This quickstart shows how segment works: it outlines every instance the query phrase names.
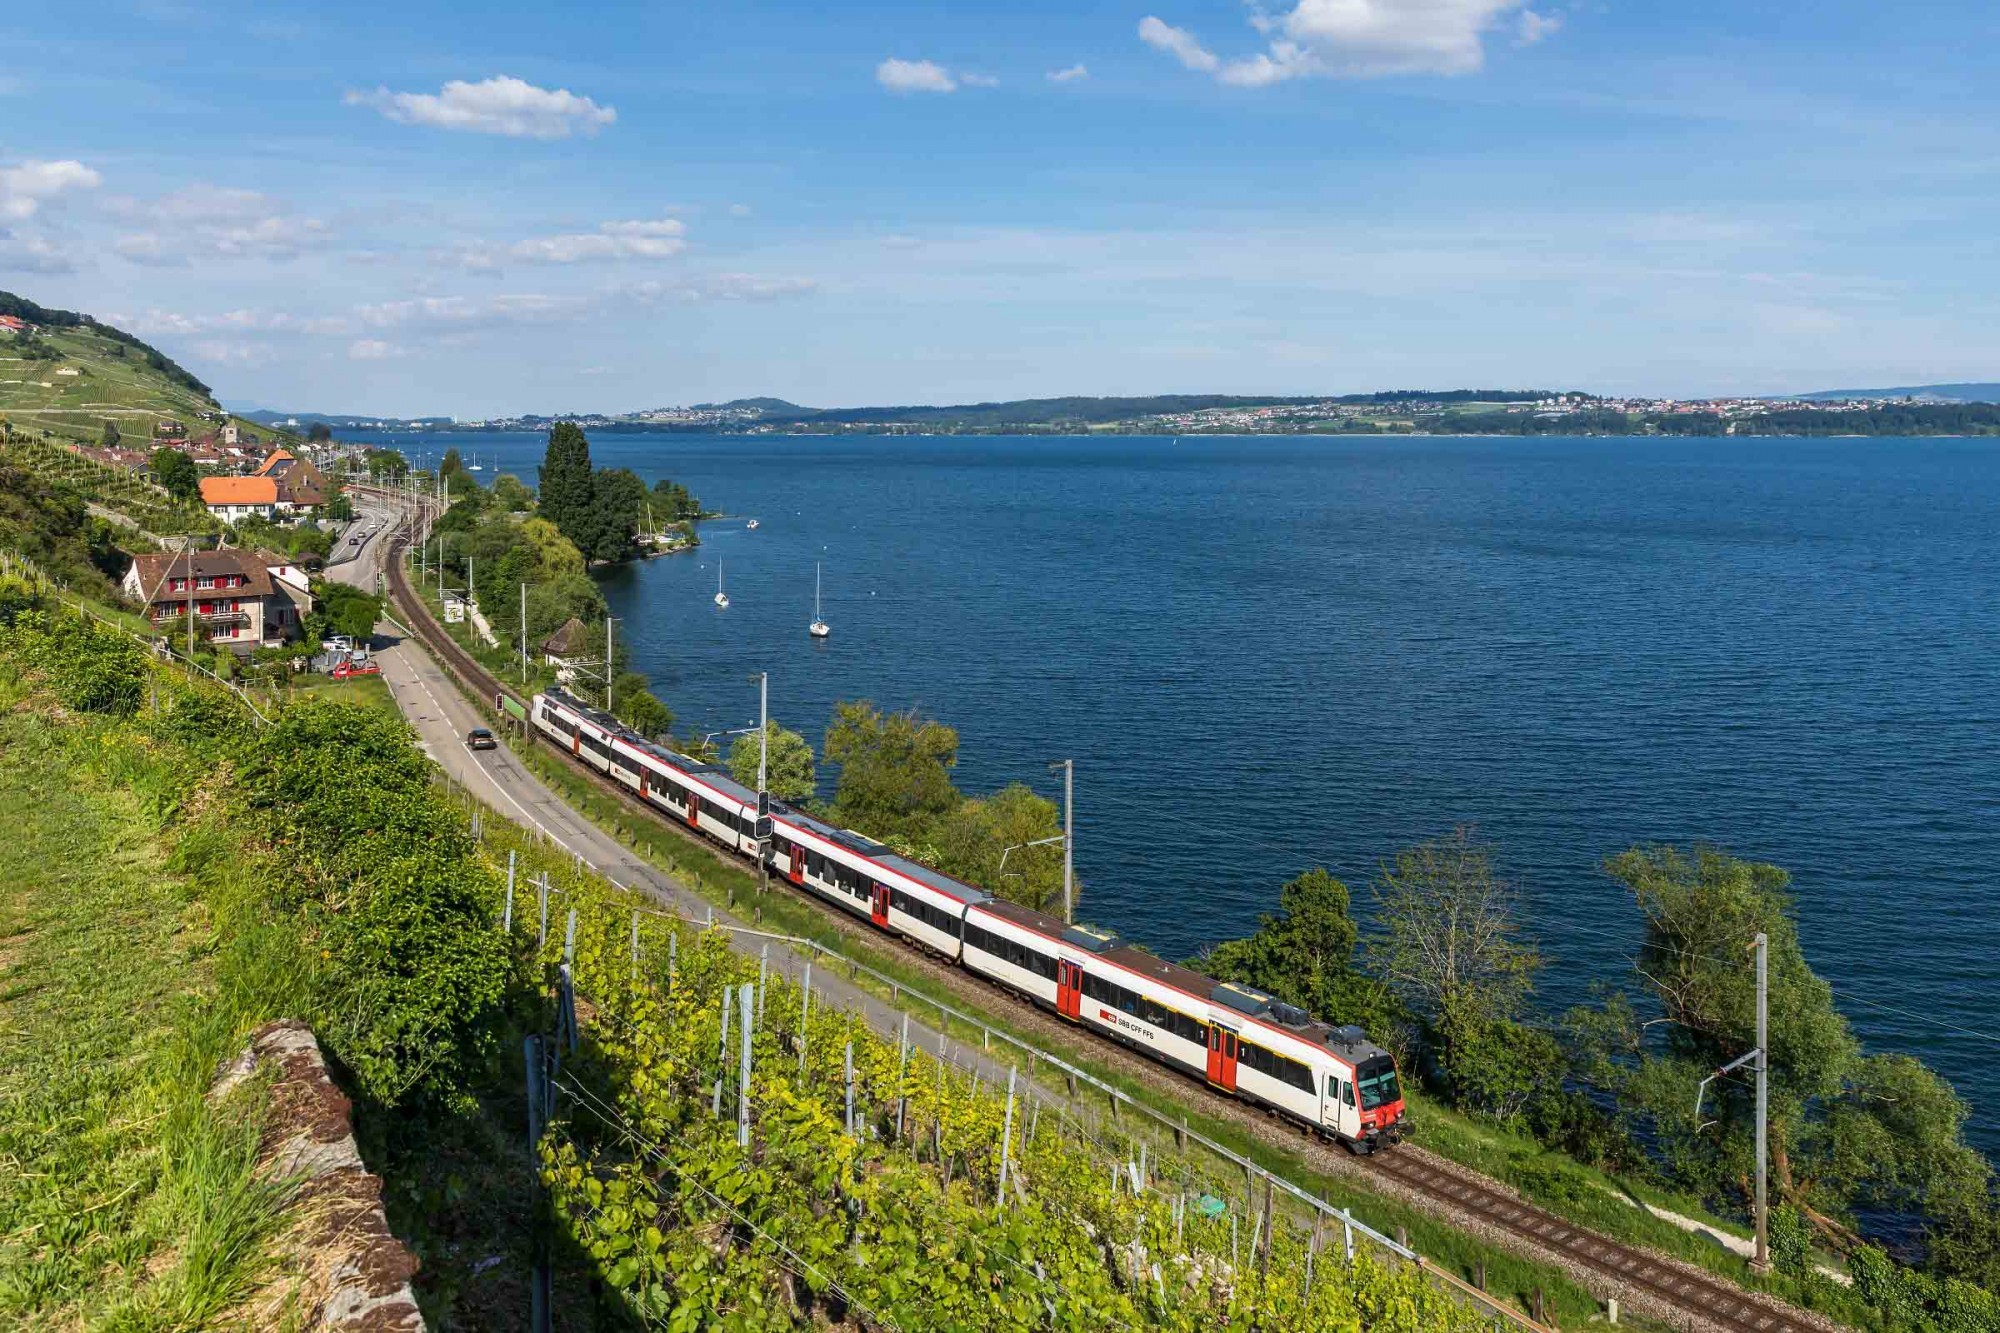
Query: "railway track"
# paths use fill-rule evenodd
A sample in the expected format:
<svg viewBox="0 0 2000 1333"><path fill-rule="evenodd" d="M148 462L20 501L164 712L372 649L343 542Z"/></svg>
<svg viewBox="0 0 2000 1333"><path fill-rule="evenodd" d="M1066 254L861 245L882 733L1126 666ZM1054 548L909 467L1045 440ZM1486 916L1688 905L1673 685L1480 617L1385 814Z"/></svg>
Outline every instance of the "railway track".
<svg viewBox="0 0 2000 1333"><path fill-rule="evenodd" d="M1321 1142L1310 1142L1304 1155L1322 1170L1388 1180L1418 1206L1537 1261L1555 1264L1596 1294L1618 1298L1629 1310L1691 1333L1826 1333L1840 1326L1718 1278L1691 1264L1608 1238L1525 1201L1475 1173L1446 1164L1429 1153L1391 1151L1358 1158ZM410 539L400 531L389 545L386 570L391 596L409 629L489 708L507 687L443 630L410 588L400 558ZM1297 1152L1301 1142L1296 1134L1278 1132L1272 1119L1233 1099L1211 1093L1208 1108L1273 1144ZM569 756L561 754L580 774L672 832L690 837L684 828L634 801L627 790ZM1160 1068L1112 1045L1097 1053L1155 1086L1161 1086ZM914 958L955 990L966 989L967 977L912 950ZM1025 1011L1033 1026L1056 1021L1011 997L1004 997ZM974 984L969 987L987 1002L1004 991ZM844 931L853 923L833 917ZM1188 1090L1176 1080L1174 1091Z"/></svg>

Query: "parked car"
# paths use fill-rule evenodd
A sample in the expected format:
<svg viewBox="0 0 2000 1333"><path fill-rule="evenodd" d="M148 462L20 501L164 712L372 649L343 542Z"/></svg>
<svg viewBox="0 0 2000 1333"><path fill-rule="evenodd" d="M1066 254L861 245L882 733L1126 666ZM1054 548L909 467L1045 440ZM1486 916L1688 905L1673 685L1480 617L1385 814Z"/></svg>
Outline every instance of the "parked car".
<svg viewBox="0 0 2000 1333"><path fill-rule="evenodd" d="M472 750L491 750L497 748L496 738L490 730L482 727L470 730L467 735L466 742L467 747Z"/></svg>

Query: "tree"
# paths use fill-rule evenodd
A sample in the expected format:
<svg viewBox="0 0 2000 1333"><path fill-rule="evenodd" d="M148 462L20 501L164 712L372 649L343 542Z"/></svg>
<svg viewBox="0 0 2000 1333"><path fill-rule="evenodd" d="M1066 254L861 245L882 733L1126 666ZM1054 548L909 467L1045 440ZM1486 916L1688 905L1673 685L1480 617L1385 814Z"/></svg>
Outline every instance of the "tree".
<svg viewBox="0 0 2000 1333"><path fill-rule="evenodd" d="M372 637L375 623L381 618L382 608L378 598L359 589L343 584L315 581L313 591L317 604L315 619L318 623L321 636L340 635L364 641Z"/></svg>
<svg viewBox="0 0 2000 1333"><path fill-rule="evenodd" d="M629 469L600 469L594 475L592 481L592 521L589 527L590 545L578 544L587 558L597 561L610 562L628 559L634 550L634 538L642 523L647 491L643 481Z"/></svg>
<svg viewBox="0 0 2000 1333"><path fill-rule="evenodd" d="M439 465L439 476L449 479L460 477L465 473L465 467L458 449L454 446L447 449Z"/></svg>
<svg viewBox="0 0 2000 1333"><path fill-rule="evenodd" d="M399 479L409 472L408 460L400 451L370 446L365 452L366 467L371 479Z"/></svg>
<svg viewBox="0 0 2000 1333"><path fill-rule="evenodd" d="M116 448L120 444L121 436L119 429L115 421L107 419L103 421L100 442L101 447L108 449Z"/></svg>
<svg viewBox="0 0 2000 1333"><path fill-rule="evenodd" d="M1836 1247L1852 1250L1861 1240L1845 1216L1861 1206L1923 1215L1934 1242L1933 1261L1949 1271L2000 1277L2000 1226L1995 1225L1990 1165L1962 1139L1969 1108L1935 1072L1905 1055L1865 1055L1834 1004L1832 990L1807 964L1797 937L1788 874L1778 866L1744 861L1713 848L1641 847L1612 858L1605 868L1632 893L1647 925L1637 966L1665 1020L1647 1042L1628 1003L1621 1023L1600 1023L1595 1073L1615 1091L1627 1119L1654 1135L1659 1153L1680 1183L1713 1196L1745 1198L1753 1164L1754 1106L1750 1079L1711 1083L1698 1119L1689 1092L1702 1077L1755 1046L1755 983L1748 946L1758 932L1767 936L1769 991L1769 1146L1772 1183L1779 1200L1796 1208Z"/></svg>
<svg viewBox="0 0 2000 1333"><path fill-rule="evenodd" d="M1395 1004L1384 985L1353 966L1359 931L1351 915L1351 894L1346 885L1323 868L1310 868L1281 887L1278 913L1262 915L1254 935L1213 946L1190 964L1217 977L1258 987L1331 1023L1360 1025L1381 1039L1395 1018Z"/></svg>
<svg viewBox="0 0 2000 1333"><path fill-rule="evenodd" d="M662 477L652 487L651 498L655 520L663 524L701 517L700 503L684 485Z"/></svg>
<svg viewBox="0 0 2000 1333"><path fill-rule="evenodd" d="M988 797L964 800L938 823L931 840L940 870L1036 910L1061 915L1063 899L1063 854L1060 845L1043 841L1062 833L1058 806L1023 784L1014 783Z"/></svg>
<svg viewBox="0 0 2000 1333"><path fill-rule="evenodd" d="M583 431L572 423L560 422L551 428L539 474L539 513L587 556L594 545L595 496L588 440Z"/></svg>
<svg viewBox="0 0 2000 1333"><path fill-rule="evenodd" d="M336 492L330 499L327 506L326 515L331 522L348 522L353 520L355 513L351 498L343 492Z"/></svg>
<svg viewBox="0 0 2000 1333"><path fill-rule="evenodd" d="M494 481L491 492L493 503L503 512L525 512L533 508L535 503L534 493L527 488L518 477L511 474L500 474Z"/></svg>
<svg viewBox="0 0 2000 1333"><path fill-rule="evenodd" d="M1379 875L1374 891L1383 935L1369 950L1390 988L1428 1030L1445 1088L1456 1104L1508 1118L1517 1113L1535 1088L1521 1085L1495 1086L1495 1071L1521 1068L1515 1057L1524 1040L1512 1030L1541 962L1535 949L1520 940L1512 890L1495 874L1490 851L1464 829L1403 851Z"/></svg>
<svg viewBox="0 0 2000 1333"><path fill-rule="evenodd" d="M314 444L325 444L330 442L333 437L332 427L323 421L315 421L309 427L307 433L307 441Z"/></svg>
<svg viewBox="0 0 2000 1333"><path fill-rule="evenodd" d="M619 719L643 736L654 737L665 735L672 727L674 715L651 691L648 678L639 672L625 671L617 674L614 681L614 712Z"/></svg>
<svg viewBox="0 0 2000 1333"><path fill-rule="evenodd" d="M840 766L832 814L838 821L882 839L895 836L921 840L927 836L937 820L957 807L961 798L951 781L950 770L955 764L958 736L953 728L910 712L885 714L866 701L837 702L821 753L825 762Z"/></svg>
<svg viewBox="0 0 2000 1333"><path fill-rule="evenodd" d="M153 449L149 462L155 481L176 498L191 502L199 497L200 472L191 458L185 453L169 447L162 446Z"/></svg>
<svg viewBox="0 0 2000 1333"><path fill-rule="evenodd" d="M816 776L814 754L808 741L800 734L783 728L775 721L770 721L766 732L766 788L775 798L795 805L810 801L816 793ZM756 789L759 763L759 737L754 732L735 738L729 753L729 766L732 776L749 788Z"/></svg>

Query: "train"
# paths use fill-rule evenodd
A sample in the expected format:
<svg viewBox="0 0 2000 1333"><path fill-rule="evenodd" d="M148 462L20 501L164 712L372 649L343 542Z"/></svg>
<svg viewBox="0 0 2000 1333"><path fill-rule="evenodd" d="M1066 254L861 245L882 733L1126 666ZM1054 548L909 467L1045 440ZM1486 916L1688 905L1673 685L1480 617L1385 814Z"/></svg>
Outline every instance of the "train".
<svg viewBox="0 0 2000 1333"><path fill-rule="evenodd" d="M534 695L529 712L533 728L573 757L626 788L664 817L745 858L763 856L770 874L1059 1017L1365 1155L1400 1140L1405 1103L1394 1059L1354 1026L1328 1025L1262 991L1170 963L1108 932L1064 922L943 874L867 837L750 790L722 768L653 743L559 688ZM768 838L759 839L760 808L769 821Z"/></svg>

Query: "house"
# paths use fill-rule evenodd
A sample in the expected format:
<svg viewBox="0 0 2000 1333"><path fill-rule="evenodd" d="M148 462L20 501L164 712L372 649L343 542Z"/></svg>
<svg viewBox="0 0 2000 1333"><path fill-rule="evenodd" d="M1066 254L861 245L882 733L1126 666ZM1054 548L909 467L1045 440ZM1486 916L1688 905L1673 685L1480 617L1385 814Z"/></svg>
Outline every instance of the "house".
<svg viewBox="0 0 2000 1333"><path fill-rule="evenodd" d="M596 641L595 634L576 617L571 617L543 643L542 650L546 664L555 667L558 682L566 685L573 682L580 667L594 661L587 654Z"/></svg>
<svg viewBox="0 0 2000 1333"><path fill-rule="evenodd" d="M25 334L32 331L30 326L21 318L11 315L0 315L0 333L4 333L10 336Z"/></svg>
<svg viewBox="0 0 2000 1333"><path fill-rule="evenodd" d="M278 502L278 484L272 477L203 477L199 483L202 502L211 514L227 523L233 523L253 514L268 519L276 517Z"/></svg>
<svg viewBox="0 0 2000 1333"><path fill-rule="evenodd" d="M182 626L191 601L199 633L209 642L241 651L278 645L300 636L304 619L314 609L304 572L281 556L266 552L222 550L146 554L135 557L121 585L125 595L145 606L147 617L157 625Z"/></svg>
<svg viewBox="0 0 2000 1333"><path fill-rule="evenodd" d="M282 449L277 449L264 459L255 475L272 478L276 482L278 512L282 514L311 516L325 505L328 491L325 477L311 464Z"/></svg>

